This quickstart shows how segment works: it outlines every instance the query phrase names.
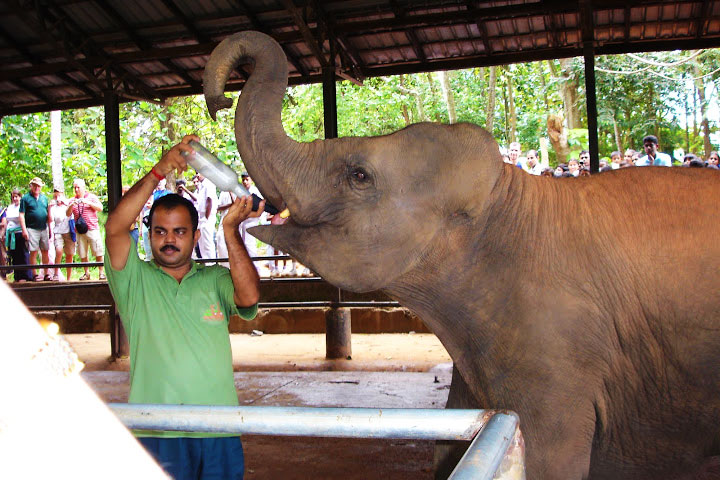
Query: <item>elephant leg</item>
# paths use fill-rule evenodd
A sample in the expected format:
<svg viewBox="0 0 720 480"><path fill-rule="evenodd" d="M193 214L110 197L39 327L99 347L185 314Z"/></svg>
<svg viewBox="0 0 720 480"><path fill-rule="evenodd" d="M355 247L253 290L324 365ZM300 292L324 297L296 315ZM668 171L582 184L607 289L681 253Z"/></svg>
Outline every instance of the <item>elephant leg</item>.
<svg viewBox="0 0 720 480"><path fill-rule="evenodd" d="M470 441L437 441L435 447L434 464L435 480L443 480L447 479L470 445ZM480 408L477 401L464 380L455 366L453 366L452 378L446 408L451 409L473 409Z"/></svg>

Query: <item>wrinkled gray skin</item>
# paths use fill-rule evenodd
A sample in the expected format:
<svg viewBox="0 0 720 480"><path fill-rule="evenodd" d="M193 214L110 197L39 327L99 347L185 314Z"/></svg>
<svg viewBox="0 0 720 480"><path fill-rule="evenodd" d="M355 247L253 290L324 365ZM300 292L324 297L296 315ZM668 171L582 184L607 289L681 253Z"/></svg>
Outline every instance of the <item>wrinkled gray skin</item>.
<svg viewBox="0 0 720 480"><path fill-rule="evenodd" d="M417 124L387 136L296 143L287 137L281 125L281 104L287 81L287 61L279 46L263 34L245 31L223 41L213 53L204 75L206 101L211 113L232 103L223 96L224 84L236 63L254 63L254 70L241 95L235 118L236 139L243 161L262 193L276 206L288 206L293 216L284 226L258 226L252 234L294 256L335 285L355 292L381 289L417 314L440 339L456 364L448 407L503 408L518 412L527 447L527 479L623 479L694 478L717 478L718 431L720 424L720 294L720 253L715 243L720 236L718 208L700 206L720 197L720 175L713 170L637 167L574 180L531 176L501 161L496 143L484 130L472 125Z"/></svg>

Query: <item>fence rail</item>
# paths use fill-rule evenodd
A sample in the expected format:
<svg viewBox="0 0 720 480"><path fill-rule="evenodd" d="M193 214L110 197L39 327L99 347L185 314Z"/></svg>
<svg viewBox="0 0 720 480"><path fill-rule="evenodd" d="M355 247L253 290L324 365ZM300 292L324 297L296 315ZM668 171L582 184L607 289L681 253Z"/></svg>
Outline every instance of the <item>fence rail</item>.
<svg viewBox="0 0 720 480"><path fill-rule="evenodd" d="M452 480L493 479L507 454L519 434L517 414L506 411L451 409L403 409L284 407L261 406L249 407L126 404L110 403L109 407L126 427L131 429L292 436L393 439L442 440L472 440L471 445L451 475ZM522 450L510 459L523 468Z"/></svg>
<svg viewBox="0 0 720 480"><path fill-rule="evenodd" d="M257 304L259 309L304 309L327 308L400 308L400 303L392 301L369 301L365 302L359 301L310 301L306 302L265 302ZM85 305L77 304L79 305L44 305L26 306L30 311L75 311L102 310L109 311L113 306L108 304Z"/></svg>
<svg viewBox="0 0 720 480"><path fill-rule="evenodd" d="M43 268L58 268L93 267L104 266L103 262L77 262L75 263L64 263L40 264L0 265L0 271L21 270ZM266 256L250 257L254 261L279 260L292 260L292 257L285 255L275 255L271 256ZM214 263L229 262L229 257L220 257L222 258L204 259L194 259L195 262L200 263Z"/></svg>

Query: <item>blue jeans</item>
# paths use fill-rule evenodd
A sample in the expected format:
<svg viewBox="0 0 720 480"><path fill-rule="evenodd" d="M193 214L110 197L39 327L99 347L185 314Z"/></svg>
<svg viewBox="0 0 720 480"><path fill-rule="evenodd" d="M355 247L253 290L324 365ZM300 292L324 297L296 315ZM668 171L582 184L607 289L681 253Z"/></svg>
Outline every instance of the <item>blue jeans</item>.
<svg viewBox="0 0 720 480"><path fill-rule="evenodd" d="M242 444L240 437L201 438L188 438L184 437L172 438L146 437L138 438L140 442L170 476L176 480L242 480L244 472L244 460Z"/></svg>

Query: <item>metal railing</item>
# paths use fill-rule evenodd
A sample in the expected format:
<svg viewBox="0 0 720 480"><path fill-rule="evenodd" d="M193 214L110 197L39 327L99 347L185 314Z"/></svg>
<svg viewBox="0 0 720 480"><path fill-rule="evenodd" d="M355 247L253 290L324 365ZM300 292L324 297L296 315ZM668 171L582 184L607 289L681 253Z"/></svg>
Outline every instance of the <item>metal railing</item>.
<svg viewBox="0 0 720 480"><path fill-rule="evenodd" d="M93 267L104 266L103 262L77 262L73 263L64 263L38 264L0 265L0 271L21 270L35 269L39 268L43 269L48 268L72 268ZM251 261L284 260L293 260L289 255L273 255L271 256L263 256L251 257ZM220 257L222 258L203 259L199 258L193 260L198 263L214 263L229 262L229 257Z"/></svg>
<svg viewBox="0 0 720 480"><path fill-rule="evenodd" d="M505 411L456 409L408 409L285 407L260 406L250 407L128 404L110 403L109 407L128 429L268 435L387 439L446 440L473 441L450 477L453 480L492 480L509 451L514 452L509 460L524 469L522 448L513 449L513 442L519 444L518 416L514 413Z"/></svg>
<svg viewBox="0 0 720 480"><path fill-rule="evenodd" d="M257 305L259 309L291 309L314 308L398 308L402 306L396 301L342 301L340 291L338 288L338 300L295 302L262 302ZM52 311L110 310L113 305L41 305L37 306L27 306L32 311ZM39 268L50 268L85 267L102 266L103 262L86 262L82 263L70 263L0 266L0 271L5 270ZM314 273L314 277L264 277L260 279L260 283L317 283L325 281ZM27 288L31 288L35 291L71 289L77 288L78 282L56 284L30 283ZM254 261L279 260L287 260L293 258L287 255L266 256L250 257ZM195 261L201 263L217 263L229 260L225 258L216 258L214 259L196 259ZM83 285L95 284L99 281L85 281Z"/></svg>
<svg viewBox="0 0 720 480"><path fill-rule="evenodd" d="M400 308L400 303L392 301L308 301L306 302L264 302L258 303L258 309L304 309L327 308ZM81 311L88 310L109 311L113 306L108 304L86 305L78 304L76 305L47 305L25 306L32 311Z"/></svg>

